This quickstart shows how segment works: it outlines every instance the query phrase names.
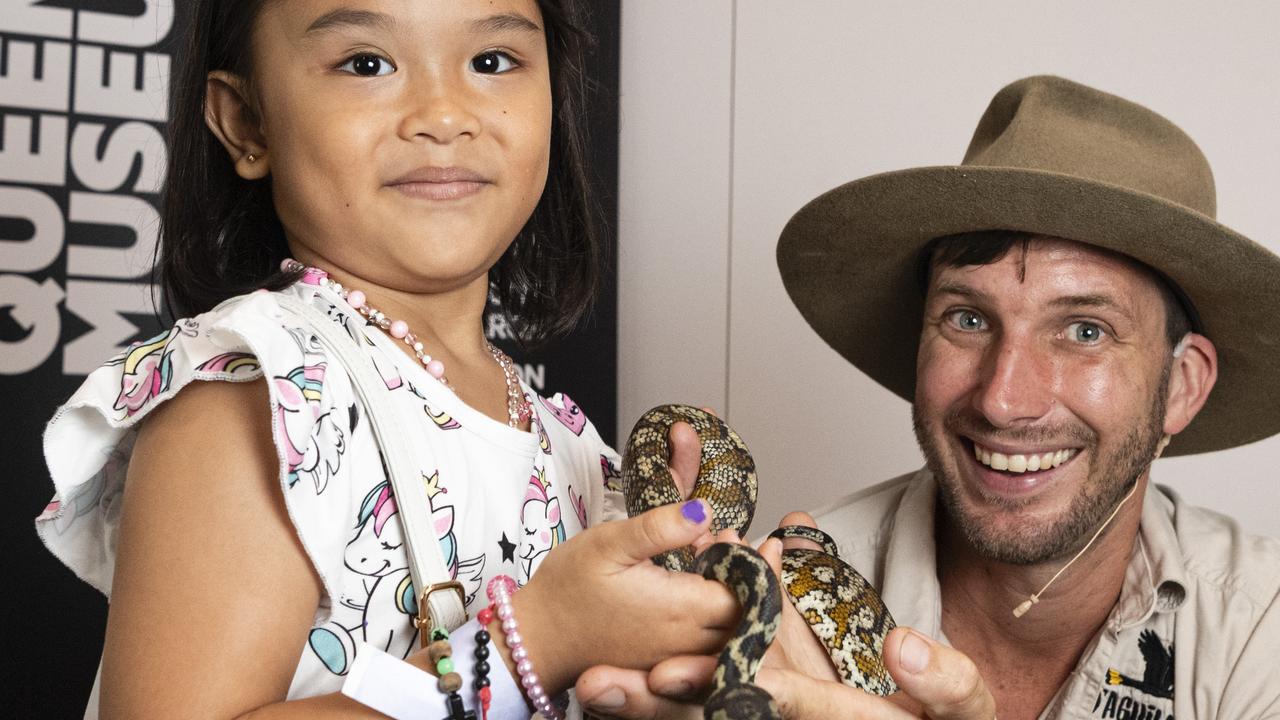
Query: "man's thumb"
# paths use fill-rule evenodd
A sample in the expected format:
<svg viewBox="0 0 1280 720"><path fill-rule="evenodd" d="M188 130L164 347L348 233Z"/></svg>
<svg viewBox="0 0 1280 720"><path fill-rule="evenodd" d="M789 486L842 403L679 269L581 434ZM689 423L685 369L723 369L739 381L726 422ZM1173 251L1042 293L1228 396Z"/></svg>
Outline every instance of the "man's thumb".
<svg viewBox="0 0 1280 720"><path fill-rule="evenodd" d="M884 644L884 657L887 668L904 693L922 705L928 717L938 720L985 720L995 717L995 702L973 662L961 652L935 642L908 628L900 627L891 631Z"/></svg>

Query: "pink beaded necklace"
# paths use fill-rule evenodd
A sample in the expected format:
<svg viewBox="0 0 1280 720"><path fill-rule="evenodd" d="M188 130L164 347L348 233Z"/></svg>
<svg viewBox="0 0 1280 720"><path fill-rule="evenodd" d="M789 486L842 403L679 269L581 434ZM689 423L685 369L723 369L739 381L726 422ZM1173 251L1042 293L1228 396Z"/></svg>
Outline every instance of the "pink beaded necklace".
<svg viewBox="0 0 1280 720"><path fill-rule="evenodd" d="M411 331L405 321L391 318L368 304L365 293L359 290L347 288L329 277L327 272L318 268L306 266L290 258L281 262L281 269L286 272L304 271L301 282L326 288L342 297L349 306L394 339L401 340L412 350L414 356L431 376L456 393L456 389L450 384L445 374L444 364L426 353L423 345ZM486 342L487 349L503 371L507 393L508 425L513 428L519 428L532 417L532 409L522 390L513 362L510 357L491 343Z"/></svg>

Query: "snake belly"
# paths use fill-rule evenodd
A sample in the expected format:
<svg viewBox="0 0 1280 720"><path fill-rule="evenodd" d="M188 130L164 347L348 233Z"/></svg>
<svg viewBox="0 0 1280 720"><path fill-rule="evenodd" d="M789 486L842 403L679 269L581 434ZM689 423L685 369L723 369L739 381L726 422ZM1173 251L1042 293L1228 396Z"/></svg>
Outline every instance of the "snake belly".
<svg viewBox="0 0 1280 720"><path fill-rule="evenodd" d="M741 437L717 417L699 409L682 405L661 405L644 414L633 429L623 459L623 489L629 515L635 516L655 507L683 500L668 470L670 427L677 422L687 422L698 435L702 445L699 473L691 496L707 500L712 509L712 532L730 527L745 537L755 510L757 484L754 461ZM803 537L823 543L824 551L792 549L784 552L782 577L787 595L823 643L845 684L885 696L897 690L882 661L883 639L895 623L876 592L858 572L838 558L834 542L819 530L794 526L774 532L781 537ZM712 692L704 711L707 718L780 718L769 694L754 684L755 673L777 627L781 608L776 580L764 560L746 545L716 544L704 551L695 567L690 547L655 556L654 562L673 571L693 571L726 583L738 596L744 610L743 621L718 661Z"/></svg>

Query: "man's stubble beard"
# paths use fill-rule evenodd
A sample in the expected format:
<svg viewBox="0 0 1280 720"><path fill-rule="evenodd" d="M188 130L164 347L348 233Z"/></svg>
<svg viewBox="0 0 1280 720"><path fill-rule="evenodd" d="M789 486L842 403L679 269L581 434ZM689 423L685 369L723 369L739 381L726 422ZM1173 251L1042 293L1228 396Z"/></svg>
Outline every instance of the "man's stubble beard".
<svg viewBox="0 0 1280 720"><path fill-rule="evenodd" d="M1136 423L1120 445L1104 459L1097 456L1097 434L1086 428L1074 428L1065 436L1090 438L1084 445L1090 460L1090 474L1064 514L1047 522L1030 522L1012 531L985 523L982 516L965 508L959 478L947 476L943 457L913 403L912 416L916 437L937 484L945 518L957 528L979 555L990 560L1015 565L1034 565L1077 552L1133 487L1155 458L1162 436L1171 363L1166 363L1159 386L1147 416ZM982 419L964 419L949 415L943 422L945 432L952 433L956 424L983 424L992 435L1001 435ZM1014 502L987 513L1014 511L1027 504ZM1004 431L1003 436L1027 438L1027 432L1020 435ZM1063 438L1062 432L1049 432L1052 437Z"/></svg>

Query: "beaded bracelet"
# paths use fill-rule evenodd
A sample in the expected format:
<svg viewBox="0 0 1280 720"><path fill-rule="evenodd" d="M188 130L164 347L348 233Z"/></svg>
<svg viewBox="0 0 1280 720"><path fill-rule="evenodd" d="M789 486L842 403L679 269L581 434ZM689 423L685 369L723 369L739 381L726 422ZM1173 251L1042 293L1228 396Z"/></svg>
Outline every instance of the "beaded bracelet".
<svg viewBox="0 0 1280 720"><path fill-rule="evenodd" d="M475 636L476 646L474 651L475 663L473 668L476 676L473 682L473 688L477 691L478 703L481 709L481 720L487 720L492 697L488 674L490 670L490 666L487 660L490 654L487 646L492 638L486 629L493 617L494 610L491 606L480 611L477 616L481 629L476 632Z"/></svg>
<svg viewBox="0 0 1280 720"><path fill-rule="evenodd" d="M439 676L438 687L441 692L447 693L446 703L450 720L475 720L475 711L466 711L459 693L463 683L461 675L455 671L455 667L452 657L452 647L448 640L448 631L438 626L431 631L431 641L427 648L428 657L435 666Z"/></svg>
<svg viewBox="0 0 1280 720"><path fill-rule="evenodd" d="M534 670L513 612L511 601L511 594L514 583L509 577L497 576L488 584L487 591L492 602L493 613L501 620L501 626L512 658L516 663L516 669L521 685L534 709L548 720L562 720L564 716L560 709L546 693L540 682L540 678Z"/></svg>

